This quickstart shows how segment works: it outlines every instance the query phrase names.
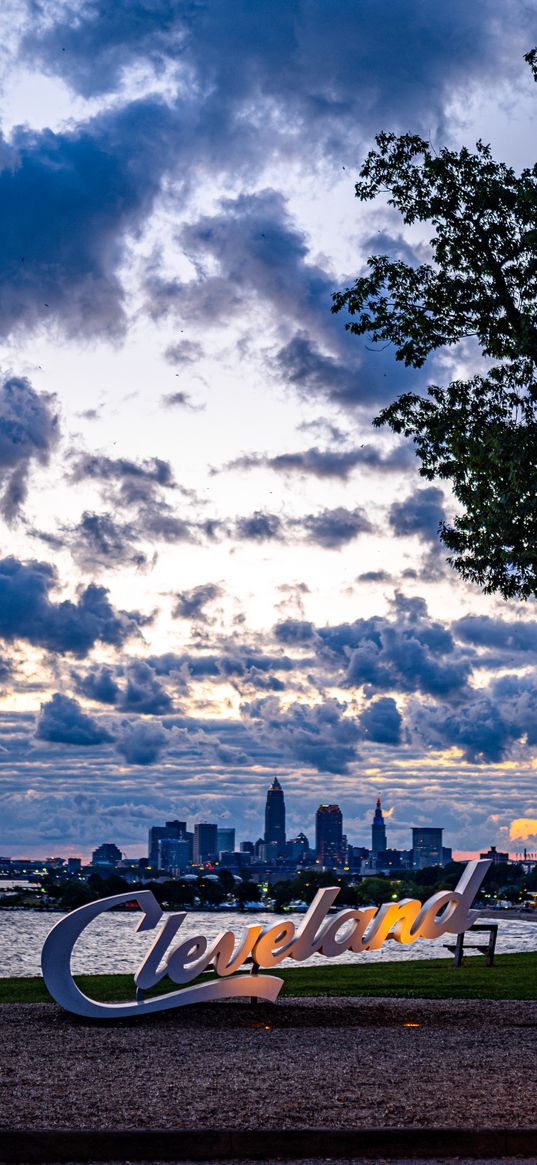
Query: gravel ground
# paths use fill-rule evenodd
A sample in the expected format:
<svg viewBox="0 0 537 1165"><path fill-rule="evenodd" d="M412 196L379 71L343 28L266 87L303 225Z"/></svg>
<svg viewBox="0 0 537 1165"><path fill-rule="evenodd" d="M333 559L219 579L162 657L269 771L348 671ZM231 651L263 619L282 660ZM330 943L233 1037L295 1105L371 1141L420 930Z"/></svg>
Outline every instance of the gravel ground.
<svg viewBox="0 0 537 1165"><path fill-rule="evenodd" d="M52 1004L1 1005L2 1067L0 1082L0 1126L4 1128L256 1128L430 1126L535 1126L537 1002L332 999L291 999L275 1006L230 1003L172 1011L138 1020L94 1023L70 1016Z"/></svg>

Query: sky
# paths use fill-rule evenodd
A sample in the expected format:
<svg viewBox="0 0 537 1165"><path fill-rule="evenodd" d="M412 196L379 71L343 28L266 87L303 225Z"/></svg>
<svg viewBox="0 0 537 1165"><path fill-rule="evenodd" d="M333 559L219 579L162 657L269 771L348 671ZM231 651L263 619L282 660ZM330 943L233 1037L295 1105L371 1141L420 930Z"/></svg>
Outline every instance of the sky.
<svg viewBox="0 0 537 1165"><path fill-rule="evenodd" d="M87 855L102 841L115 841L129 857L145 854L148 826L175 817L237 826L237 841L261 835L266 788L277 774L286 794L288 836L304 830L313 842L315 809L322 800L341 804L348 841L367 846L375 798L381 794L391 846L409 848L411 826L443 825L445 844L468 854L489 847L537 850L537 612L534 605L483 595L451 571L438 538L439 523L457 511L447 483L423 479L411 444L371 425L377 411L404 391L420 391L476 368L477 353L467 345L440 352L417 373L394 362L393 353L345 332L344 317L330 313L331 296L363 271L369 254L426 255L428 235L404 228L384 198L365 206L353 194L360 166L380 130L421 133L437 149L490 141L495 156L518 168L535 163L536 89L523 57L537 39L533 6L521 0L432 3L428 0L169 0L81 2L7 0L0 16L1 133L0 212L0 853L14 856Z"/></svg>

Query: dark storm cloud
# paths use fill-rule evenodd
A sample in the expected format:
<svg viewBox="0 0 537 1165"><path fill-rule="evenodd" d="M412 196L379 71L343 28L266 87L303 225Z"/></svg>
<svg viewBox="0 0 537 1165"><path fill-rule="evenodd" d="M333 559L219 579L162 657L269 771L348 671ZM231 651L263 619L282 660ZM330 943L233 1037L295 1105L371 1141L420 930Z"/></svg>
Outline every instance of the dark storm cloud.
<svg viewBox="0 0 537 1165"><path fill-rule="evenodd" d="M13 557L0 560L0 637L10 641L22 639L37 646L61 653L67 652L84 657L98 641L119 647L132 634L136 632L139 620L135 613L118 611L111 606L106 589L92 584L80 591L76 602L67 599L57 603L51 602L50 593L57 586L58 580L54 567L47 563L32 561L25 564Z"/></svg>
<svg viewBox="0 0 537 1165"><path fill-rule="evenodd" d="M176 597L177 601L173 610L173 617L205 621L207 617L204 607L221 597L223 593L222 588L215 584L207 583L193 588L192 590L178 593Z"/></svg>
<svg viewBox="0 0 537 1165"><path fill-rule="evenodd" d="M499 77L519 75L521 45L532 41L532 15L519 0L507 1L501 23L486 0L431 7L427 0L410 0L380 12L374 3L336 7L321 0L274 6L266 0L254 5L242 0L230 12L215 0L201 6L158 0L153 5L122 0L107 6L91 2L74 8L35 4L20 49L20 64L52 72L85 96L114 93L129 74L167 71L171 79L165 101L149 98L113 106L86 123L62 133L16 129L12 142L4 144L4 168L0 175L0 220L11 225L1 244L0 314L5 329L18 323L33 324L54 316L72 333L116 334L124 325L124 292L118 275L127 236L136 233L148 216L165 175L193 189L205 175L227 173L255 184L268 159L305 157L308 164L323 158L335 168L355 165L365 140L382 127L433 134L459 91L476 82L497 84ZM232 302L228 285L214 288L211 303ZM297 285L307 315L311 288L308 278ZM351 385L339 385L339 399L356 399ZM261 259L270 299L270 265ZM270 241L276 252L280 241L277 229Z"/></svg>
<svg viewBox="0 0 537 1165"><path fill-rule="evenodd" d="M466 705L462 704L455 710L447 709L440 705L418 709L415 716L416 727L430 748L459 748L468 762L479 763L497 763L503 760L513 742L521 736L520 728L503 717L500 705L486 693L472 700Z"/></svg>
<svg viewBox="0 0 537 1165"><path fill-rule="evenodd" d="M229 462L221 469L226 470L250 470L258 468L269 469L282 474L291 474L296 473L313 476L321 479L338 479L346 482L357 467L383 472L400 472L415 466L415 456L413 448L408 444L401 444L387 454L371 445L366 444L356 448L341 450L321 449L314 447L301 451L273 456L258 453L246 454Z"/></svg>
<svg viewBox="0 0 537 1165"><path fill-rule="evenodd" d="M505 3L505 19L499 25L485 0L477 0L472 6L454 0L449 9L431 8L426 0L411 0L380 11L375 3L335 8L324 0L294 0L280 7L264 0L253 6L246 0L235 2L231 21L227 9L213 0L201 7L178 0L158 0L150 4L119 0L111 7L89 2L73 16L71 9L58 9L55 20L48 4L33 5L32 25L23 42L23 52L46 69L61 76L86 97L116 90L126 69L146 62L159 74L167 63L180 61L189 78L190 100L200 104L216 135L232 125L236 134L252 101L261 106L281 103L288 115L279 132L304 139L311 150L317 141L341 159L342 138L358 125L374 129L388 117L405 129L436 120L457 84L466 85L469 75L496 82L499 65L511 60L510 29L531 37L531 14L521 3ZM276 137L278 127L255 124L264 147L268 135ZM423 109L423 91L428 93L427 109Z"/></svg>
<svg viewBox="0 0 537 1165"><path fill-rule="evenodd" d="M125 689L120 695L118 705L121 710L156 715L161 715L171 712L173 707L171 697L157 680L153 671L149 665L141 659L130 664L126 670L127 681Z"/></svg>
<svg viewBox="0 0 537 1165"><path fill-rule="evenodd" d="M327 699L316 705L294 703L284 711L276 697L267 697L242 706L243 715L252 720L255 731L260 733L262 738L281 751L283 755L318 770L333 773L346 773L357 756L357 746L361 733L356 720L346 714L346 706L334 699Z"/></svg>
<svg viewBox="0 0 537 1165"><path fill-rule="evenodd" d="M439 530L445 518L445 498L442 490L435 487L430 487L423 489L418 489L401 502L396 501L392 505L389 512L389 524L396 535L401 537L413 535L417 535L422 541L434 544L438 544Z"/></svg>
<svg viewBox="0 0 537 1165"><path fill-rule="evenodd" d="M83 676L75 672L74 677L76 687L78 692L97 702L116 706L120 695L120 689L113 671L110 667L104 666L89 671Z"/></svg>
<svg viewBox="0 0 537 1165"><path fill-rule="evenodd" d="M366 739L382 744L397 745L401 744L401 734L402 718L394 699L390 697L380 697L370 702L362 712L359 718L360 727Z"/></svg>
<svg viewBox="0 0 537 1165"><path fill-rule="evenodd" d="M173 701L156 677L154 669L145 660L137 659L113 669L107 666L93 668L84 674L72 673L77 691L95 701L115 706L119 711L134 712L146 715L164 715L173 712Z"/></svg>
<svg viewBox="0 0 537 1165"><path fill-rule="evenodd" d="M138 229L151 210L169 156L170 112L162 102L147 100L103 113L87 123L61 134L18 127L9 142L2 141L2 168L0 172L0 220L10 226L0 237L0 316L3 334L20 325L31 327L58 319L68 333L82 336L96 334L113 336L125 329L124 292L118 274L127 235Z"/></svg>
<svg viewBox="0 0 537 1165"><path fill-rule="evenodd" d="M80 746L94 746L109 742L112 738L107 729L96 720L83 712L80 705L76 700L59 693L54 693L50 701L42 705L36 731L36 738L49 742Z"/></svg>
<svg viewBox="0 0 537 1165"><path fill-rule="evenodd" d="M7 521L11 522L16 518L27 495L29 474L33 463L47 466L51 453L59 440L59 420L54 398L51 394L38 393L26 378L9 377L0 384L0 488L3 492L0 501L0 511Z"/></svg>
<svg viewBox="0 0 537 1165"><path fill-rule="evenodd" d="M467 615L453 623L453 630L460 639L477 647L505 650L509 652L537 652L537 621L527 620L519 620L508 621L489 616Z"/></svg>
<svg viewBox="0 0 537 1165"><path fill-rule="evenodd" d="M159 722L130 722L126 721L121 727L116 737L116 749L124 758L127 764L144 766L152 764L159 760L170 742L170 732L163 727Z"/></svg>
<svg viewBox="0 0 537 1165"><path fill-rule="evenodd" d="M345 683L351 686L364 686L368 690L411 692L418 691L438 697L454 698L466 689L472 665L468 655L457 646L449 630L444 625L430 619L422 599L405 600L401 595L396 604L394 618L374 617L332 627L317 628L318 638L327 655L327 663L345 667Z"/></svg>

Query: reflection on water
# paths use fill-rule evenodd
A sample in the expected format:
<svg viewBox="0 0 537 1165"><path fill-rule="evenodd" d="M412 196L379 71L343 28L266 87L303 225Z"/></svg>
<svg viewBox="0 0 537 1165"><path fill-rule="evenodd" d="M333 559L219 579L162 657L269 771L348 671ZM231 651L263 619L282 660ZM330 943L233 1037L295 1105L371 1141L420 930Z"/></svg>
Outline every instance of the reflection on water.
<svg viewBox="0 0 537 1165"><path fill-rule="evenodd" d="M135 929L141 914L104 913L92 922L76 944L73 957L74 973L133 973L153 941L156 931L136 933ZM19 911L0 910L0 977L40 975L40 952L45 939L50 930L64 915L59 912ZM187 937L202 934L211 940L223 929L232 929L237 936L249 925L259 922L266 926L274 925L281 917L270 913L243 913L227 911L223 912L197 912L188 914L180 933ZM393 961L451 956L444 946L442 938L434 941L417 940L411 947L388 941L379 951L367 952L359 955L348 952L329 961L333 963L349 963ZM500 918L497 947L499 953L537 950L537 925L532 922ZM286 920L290 919L299 927L304 915L287 914ZM326 963L322 956L315 955L304 965ZM296 965L292 960L285 960L281 966ZM452 941L448 935L444 941Z"/></svg>

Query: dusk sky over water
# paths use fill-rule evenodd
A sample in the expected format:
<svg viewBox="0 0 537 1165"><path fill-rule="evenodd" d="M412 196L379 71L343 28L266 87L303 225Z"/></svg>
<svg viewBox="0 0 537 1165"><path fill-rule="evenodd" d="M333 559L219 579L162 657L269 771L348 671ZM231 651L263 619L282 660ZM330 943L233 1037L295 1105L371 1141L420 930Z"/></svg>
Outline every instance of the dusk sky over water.
<svg viewBox="0 0 537 1165"><path fill-rule="evenodd" d="M434 3L429 0L273 0L7 3L1 13L2 141L0 180L0 689L0 852L7 855L84 854L108 839L133 856L145 853L148 825L173 817L237 824L237 840L260 836L266 789L276 774L285 788L288 834L313 834L314 811L322 799L340 803L349 842L367 845L375 797L381 792L390 845L407 849L412 825L444 825L444 843L460 850L537 848L537 613L534 603L484 596L449 569L436 531L457 512L448 485L421 478L412 445L370 424L379 409L400 394L480 369L479 355L470 342L439 353L417 372L394 362L393 352L345 332L343 316L330 314L331 296L359 274L371 252L428 260L427 230L405 228L384 199L363 206L353 195L358 169L379 130L420 133L437 149L490 142L494 155L519 169L535 162L537 89L523 57L537 41L535 9L521 0Z"/></svg>

